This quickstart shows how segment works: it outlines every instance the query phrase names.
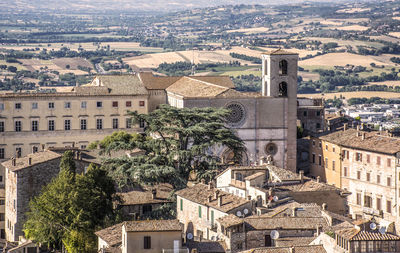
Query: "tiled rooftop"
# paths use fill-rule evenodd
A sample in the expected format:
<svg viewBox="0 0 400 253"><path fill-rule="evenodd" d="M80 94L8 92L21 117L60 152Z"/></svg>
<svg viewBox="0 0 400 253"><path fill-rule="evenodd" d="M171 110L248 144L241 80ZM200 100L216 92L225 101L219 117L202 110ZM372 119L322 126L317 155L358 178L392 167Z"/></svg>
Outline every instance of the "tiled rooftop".
<svg viewBox="0 0 400 253"><path fill-rule="evenodd" d="M108 244L111 247L118 245L120 245L122 241L122 227L123 223L118 223L120 224L117 224L95 232L95 234Z"/></svg>
<svg viewBox="0 0 400 253"><path fill-rule="evenodd" d="M24 168L39 164L48 161L55 159L60 158L62 155L52 151L46 150L45 151L37 152L26 156L21 158L16 158L16 163L15 167L12 163L12 159L6 161L2 163L3 166L11 170L12 171L17 171ZM29 158L31 158L31 165L29 165Z"/></svg>
<svg viewBox="0 0 400 253"><path fill-rule="evenodd" d="M280 48L279 49L271 50L272 51L268 51L261 53L264 55L298 55L298 53L290 52L291 51L286 51Z"/></svg>
<svg viewBox="0 0 400 253"><path fill-rule="evenodd" d="M161 185L150 187L141 187L128 192L121 193L117 194L121 197L122 202L122 206L142 204L161 203L163 203L172 202L168 199L172 191L172 186L166 185L167 184L163 184ZM156 198L153 198L152 190L156 188Z"/></svg>
<svg viewBox="0 0 400 253"><path fill-rule="evenodd" d="M321 217L265 217L251 216L246 218L245 217L245 222L252 228L257 230L274 229L310 229L314 230L317 229L317 226L327 227L328 223L326 219Z"/></svg>
<svg viewBox="0 0 400 253"><path fill-rule="evenodd" d="M209 186L204 184L200 183L193 186L177 191L176 195L194 202L200 204L211 207L224 212L228 212L236 208L244 205L250 201L245 199L223 191L219 191L218 189L214 188L209 189ZM218 204L218 199L215 198L215 192L218 191L220 196L222 196L222 204L220 207ZM208 202L208 196L212 196L211 202Z"/></svg>
<svg viewBox="0 0 400 253"><path fill-rule="evenodd" d="M345 229L336 231L336 234L350 241L400 241L400 237L397 236L389 233L382 234L378 231L360 231L359 229L355 228L349 228Z"/></svg>
<svg viewBox="0 0 400 253"><path fill-rule="evenodd" d="M232 226L238 225L243 223L243 219L236 216L237 215L230 214L228 215L227 215L217 219L217 220L220 224L226 228L228 228Z"/></svg>
<svg viewBox="0 0 400 253"><path fill-rule="evenodd" d="M154 231L180 231L183 229L183 225L178 222L180 221L176 220L143 220L139 221L127 221L122 224L126 227L126 232L135 232Z"/></svg>
<svg viewBox="0 0 400 253"><path fill-rule="evenodd" d="M189 77L183 77L177 81L167 88L167 92L170 92L182 96L186 98L206 98L215 97L220 94L228 90L229 88L199 80Z"/></svg>
<svg viewBox="0 0 400 253"><path fill-rule="evenodd" d="M271 247L267 248L259 248L243 251L240 253L291 253L291 247ZM305 246L299 246L293 247L294 252L297 253L326 253L326 251L322 245L309 245Z"/></svg>
<svg viewBox="0 0 400 253"><path fill-rule="evenodd" d="M156 76L151 72L140 72L139 75L140 80L141 80L147 89L152 90L163 90L167 88L172 84L181 78L180 76Z"/></svg>
<svg viewBox="0 0 400 253"><path fill-rule="evenodd" d="M100 75L95 78L91 85L96 85L95 80L98 79L100 83L100 87L102 86L106 87L110 89L110 94L127 95L146 95L148 94L147 90L142 82L137 75Z"/></svg>

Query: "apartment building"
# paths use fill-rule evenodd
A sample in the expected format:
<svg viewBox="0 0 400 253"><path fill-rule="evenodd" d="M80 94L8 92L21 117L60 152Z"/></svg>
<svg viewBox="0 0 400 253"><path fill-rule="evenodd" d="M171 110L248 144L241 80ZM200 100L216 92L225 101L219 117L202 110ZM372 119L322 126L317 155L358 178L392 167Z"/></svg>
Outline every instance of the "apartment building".
<svg viewBox="0 0 400 253"><path fill-rule="evenodd" d="M355 218L373 218L386 224L385 228L399 231L398 225L400 210L399 203L400 193L400 189L399 185L400 179L398 159L400 155L400 139L388 136L382 132L368 132L357 129L347 129L345 126L344 130L331 133L318 137L312 138L312 142L316 143L310 147L310 154L314 154L318 157L312 165L311 174L322 179L329 184L334 184L351 193L347 199L350 214ZM333 174L332 162L336 160L335 169L335 177L329 176ZM319 163L320 159L322 162L321 166Z"/></svg>

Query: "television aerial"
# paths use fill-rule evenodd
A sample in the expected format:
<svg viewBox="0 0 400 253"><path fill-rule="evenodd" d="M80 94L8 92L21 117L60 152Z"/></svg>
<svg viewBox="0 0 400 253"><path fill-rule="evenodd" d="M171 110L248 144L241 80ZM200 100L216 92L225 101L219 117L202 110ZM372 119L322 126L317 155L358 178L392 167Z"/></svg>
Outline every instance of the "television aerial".
<svg viewBox="0 0 400 253"><path fill-rule="evenodd" d="M370 226L371 231L372 230L376 230L377 226L376 223L371 223Z"/></svg>
<svg viewBox="0 0 400 253"><path fill-rule="evenodd" d="M193 234L191 233L187 233L187 239L192 240L193 238Z"/></svg>
<svg viewBox="0 0 400 253"><path fill-rule="evenodd" d="M271 238L275 240L279 238L279 232L276 230L272 230L270 234Z"/></svg>

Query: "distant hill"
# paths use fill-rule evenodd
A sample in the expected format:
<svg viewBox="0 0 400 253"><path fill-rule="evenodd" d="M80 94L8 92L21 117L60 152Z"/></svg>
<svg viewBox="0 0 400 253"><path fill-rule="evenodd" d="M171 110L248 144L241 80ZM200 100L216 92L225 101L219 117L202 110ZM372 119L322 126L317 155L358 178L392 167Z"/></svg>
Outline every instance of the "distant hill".
<svg viewBox="0 0 400 253"><path fill-rule="evenodd" d="M56 0L0 0L0 9L4 10L8 9L32 11L48 10L71 11L84 11L86 10L91 12L116 11L150 11L161 12L186 9L207 7L223 5L254 4L289 4L303 2L331 2L331 0L283 0L218 0L211 1L209 0ZM355 2L352 0L340 0L343 2Z"/></svg>

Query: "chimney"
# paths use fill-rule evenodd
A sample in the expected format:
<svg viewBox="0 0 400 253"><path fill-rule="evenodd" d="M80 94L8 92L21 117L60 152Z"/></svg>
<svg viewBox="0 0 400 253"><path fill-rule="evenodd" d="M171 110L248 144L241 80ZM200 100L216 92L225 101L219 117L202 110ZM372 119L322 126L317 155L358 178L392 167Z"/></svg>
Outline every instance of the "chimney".
<svg viewBox="0 0 400 253"><path fill-rule="evenodd" d="M295 206L292 210L292 217L296 217L297 208Z"/></svg>
<svg viewBox="0 0 400 253"><path fill-rule="evenodd" d="M205 184L205 179L204 178L199 181L203 184Z"/></svg>
<svg viewBox="0 0 400 253"><path fill-rule="evenodd" d="M319 236L320 235L322 231L322 227L319 225L317 225L317 236Z"/></svg>
<svg viewBox="0 0 400 253"><path fill-rule="evenodd" d="M345 132L348 128L348 123L344 123L343 129Z"/></svg>
<svg viewBox="0 0 400 253"><path fill-rule="evenodd" d="M209 190L213 189L212 181L211 180L208 184L208 188Z"/></svg>
<svg viewBox="0 0 400 253"><path fill-rule="evenodd" d="M218 199L218 206L221 207L222 205L222 196L219 196Z"/></svg>
<svg viewBox="0 0 400 253"><path fill-rule="evenodd" d="M45 149L45 144L41 144L42 151L46 150Z"/></svg>
<svg viewBox="0 0 400 253"><path fill-rule="evenodd" d="M32 158L30 156L28 159L28 165L32 165Z"/></svg>
<svg viewBox="0 0 400 253"><path fill-rule="evenodd" d="M215 193L215 199L218 199L219 195L219 190L216 190Z"/></svg>
<svg viewBox="0 0 400 253"><path fill-rule="evenodd" d="M209 204L212 200L212 196L210 194L208 197L208 202Z"/></svg>
<svg viewBox="0 0 400 253"><path fill-rule="evenodd" d="M12 166L16 166L16 158L13 157L12 160Z"/></svg>
<svg viewBox="0 0 400 253"><path fill-rule="evenodd" d="M319 177L318 175L316 179L317 183L320 183L320 175Z"/></svg>
<svg viewBox="0 0 400 253"><path fill-rule="evenodd" d="M322 205L322 210L325 211L327 206L326 202L325 204L324 202Z"/></svg>
<svg viewBox="0 0 400 253"><path fill-rule="evenodd" d="M157 198L156 194L157 196L157 189L152 189L152 199L156 199Z"/></svg>
<svg viewBox="0 0 400 253"><path fill-rule="evenodd" d="M289 250L290 253L295 253L295 248L294 247L290 247Z"/></svg>
<svg viewBox="0 0 400 253"><path fill-rule="evenodd" d="M362 140L365 140L366 138L366 133L364 131L362 134Z"/></svg>
<svg viewBox="0 0 400 253"><path fill-rule="evenodd" d="M300 170L299 173L301 183L304 183L304 171L302 170Z"/></svg>
<svg viewBox="0 0 400 253"><path fill-rule="evenodd" d="M252 198L250 195L246 197L248 198L247 199L250 201Z"/></svg>

